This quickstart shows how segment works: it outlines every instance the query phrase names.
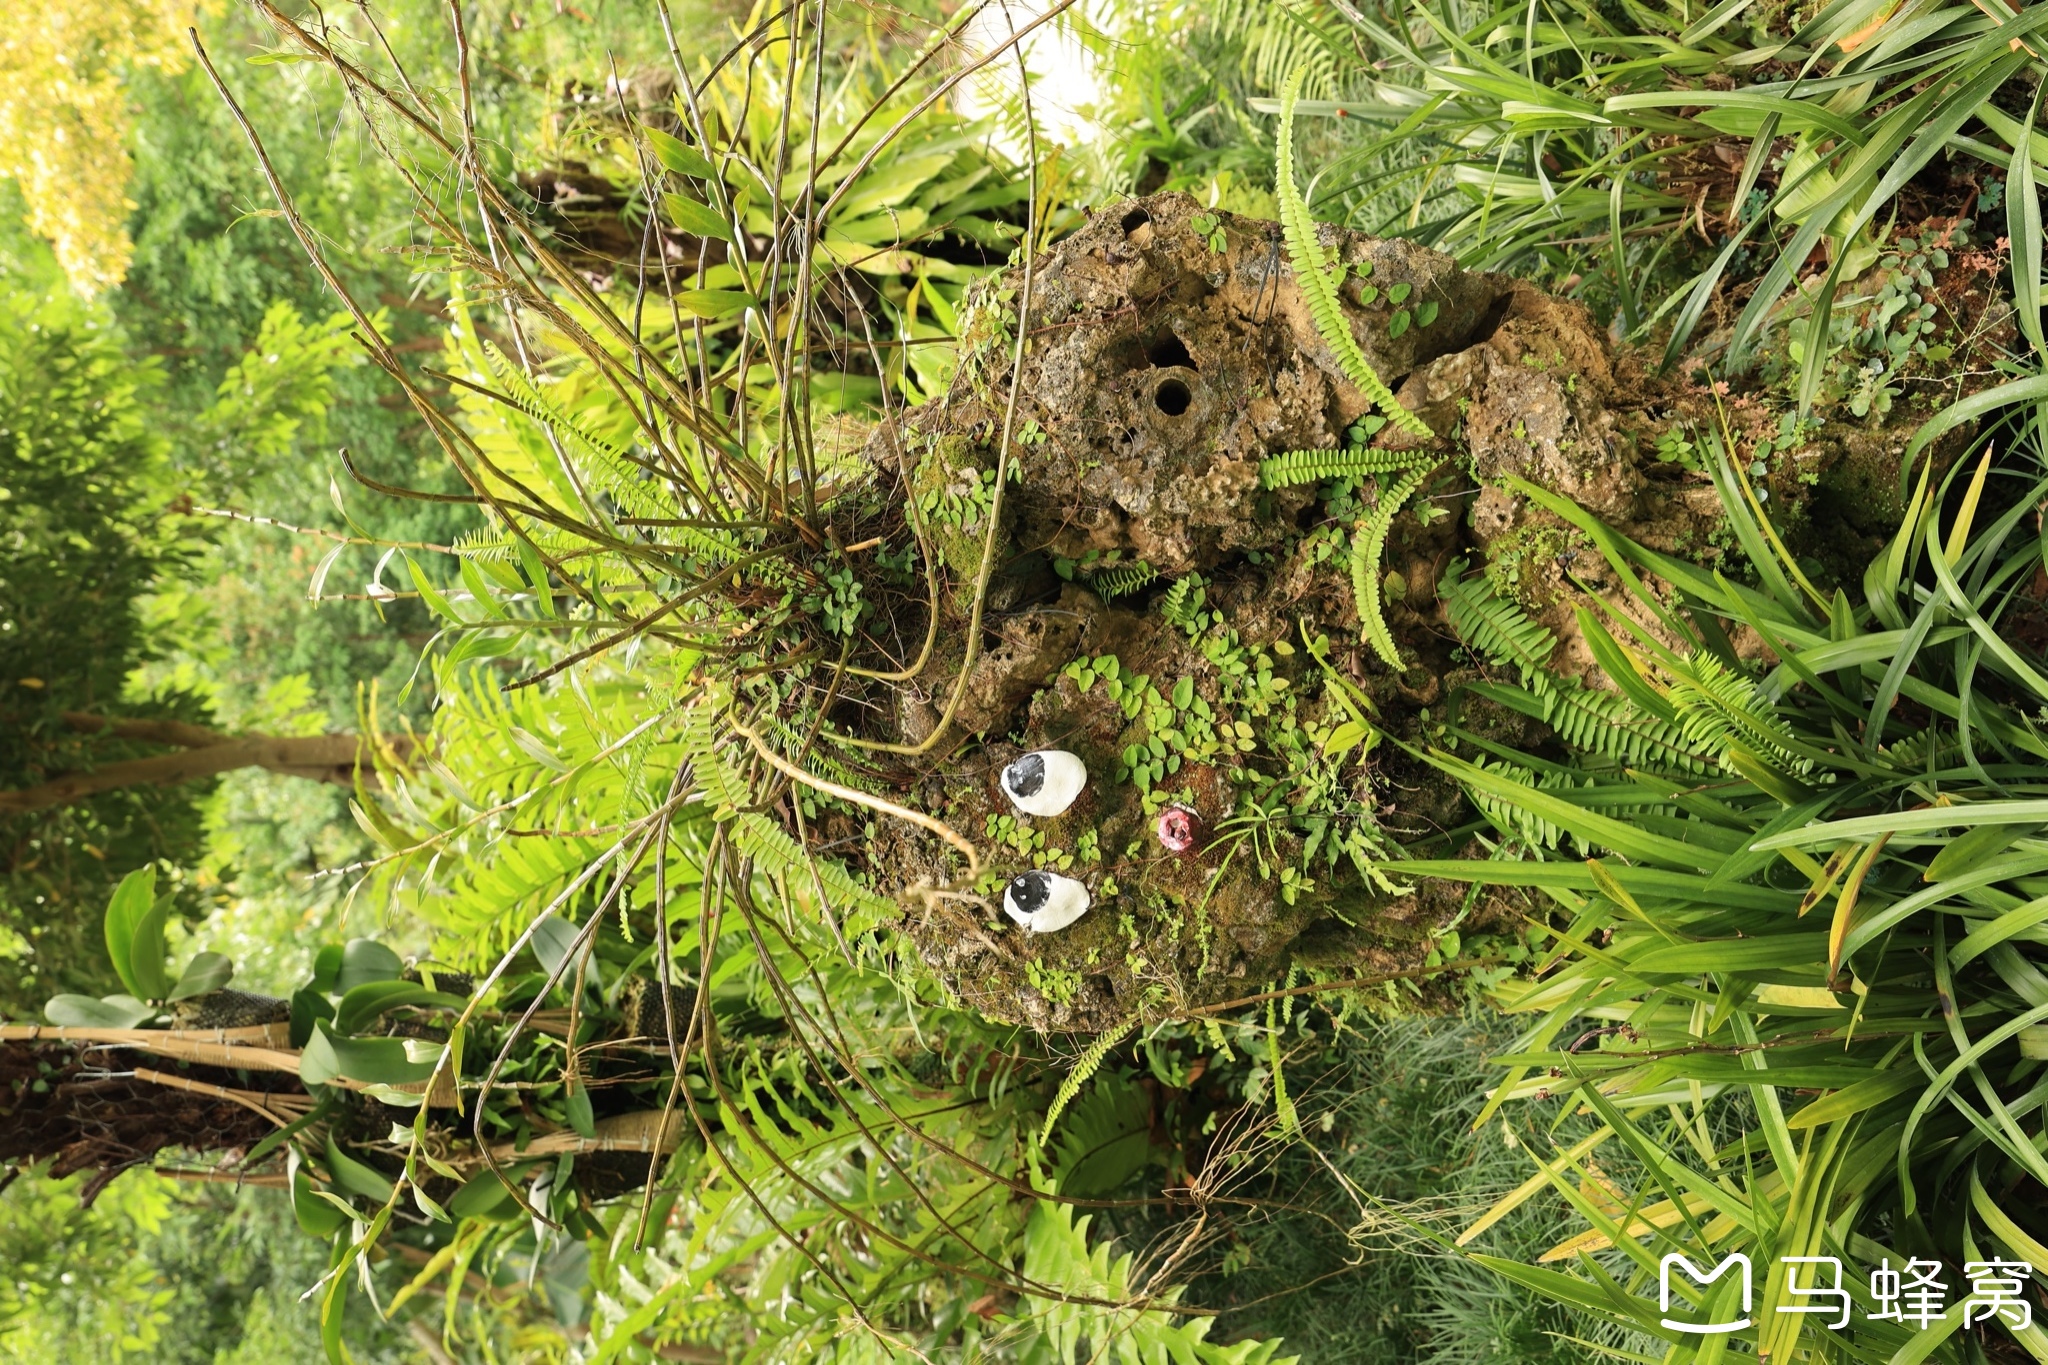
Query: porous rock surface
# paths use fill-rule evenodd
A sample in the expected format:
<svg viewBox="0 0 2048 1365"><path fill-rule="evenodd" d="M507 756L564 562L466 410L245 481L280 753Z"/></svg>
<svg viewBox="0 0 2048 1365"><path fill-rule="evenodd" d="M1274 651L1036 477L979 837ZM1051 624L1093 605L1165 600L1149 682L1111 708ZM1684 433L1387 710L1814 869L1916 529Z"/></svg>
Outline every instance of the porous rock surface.
<svg viewBox="0 0 2048 1365"><path fill-rule="evenodd" d="M1035 263L1028 282L1027 347L1014 385L1011 373L1021 267L987 282L965 317L961 367L946 397L877 432L869 457L919 499L986 486L1008 421L1013 438L978 653L945 734L935 736L964 665L985 525L972 518L926 525L945 563L938 645L920 674L895 688L874 737L928 746L898 779L898 794L991 851L980 903L967 897L957 854L915 826L885 821L854 861L906 905L907 931L943 981L980 1011L1047 1030L1096 1031L1252 995L1301 960L1360 976L1415 966L1428 932L1462 910L1474 928L1509 917L1505 902L1465 906L1463 889L1431 883L1394 897L1343 867L1284 898L1275 871L1301 851L1293 833L1229 838L1234 765L1283 762L1264 749L1188 764L1161 784L1198 817L1196 848L1172 855L1151 834L1160 800L1116 779L1120 758L1150 735L1100 684L1084 691L1064 665L1109 654L1163 688L1190 678L1197 696L1218 703L1225 683L1213 654L1155 610L1165 585L1194 573L1251 662L1290 687L1297 722L1326 726L1342 720L1302 642L1327 635L1332 666L1377 705L1385 732L1418 744L1468 663L1442 622L1434 585L1456 559L1499 560L1561 641L1556 664L1588 667L1561 584L1613 593L1597 554L1577 554L1565 524L1514 491L1517 478L1560 492L1644 543L1681 553L1707 542L1720 516L1711 486L1656 457L1656 437L1711 396L1696 386L1652 381L1612 348L1587 311L1507 276L1463 270L1451 258L1411 243L1322 228L1325 253L1347 268L1341 290L1354 336L1377 372L1436 433L1422 442L1387 426L1372 441L1417 446L1440 459L1417 502L1445 515L1400 515L1386 545L1386 614L1408 667L1395 672L1364 647L1347 567L1310 533L1327 515L1313 486L1263 490L1259 461L1286 451L1337 447L1371 407L1318 335L1275 224L1208 210L1187 195L1165 194L1106 208ZM1436 839L1473 818L1454 783L1392 742L1359 766L1351 796L1371 813L1389 848ZM1029 936L995 912L1001 876L1058 857L1095 892L1095 909L1067 931ZM1052 821L1017 817L995 779L1017 753L1048 746L1081 754L1093 780L1077 806ZM1158 575L1144 591L1107 600L1091 570L1142 561ZM1527 721L1507 713L1461 717L1511 743L1532 740Z"/></svg>

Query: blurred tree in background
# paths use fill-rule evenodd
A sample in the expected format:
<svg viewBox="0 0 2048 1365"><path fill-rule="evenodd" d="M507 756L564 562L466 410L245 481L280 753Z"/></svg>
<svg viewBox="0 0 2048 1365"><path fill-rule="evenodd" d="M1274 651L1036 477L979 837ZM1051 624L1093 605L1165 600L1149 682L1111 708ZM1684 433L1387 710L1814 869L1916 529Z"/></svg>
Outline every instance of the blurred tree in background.
<svg viewBox="0 0 2048 1365"><path fill-rule="evenodd" d="M66 714L106 710L159 720L204 721L206 703L190 689L129 696L128 675L154 652L140 601L159 579L188 567L195 546L172 506L171 446L152 416L162 377L155 365L128 357L110 327L68 294L0 297L0 643L0 788L23 788L92 762L133 756L134 745L96 743L67 723ZM0 944L28 954L0 997L10 1013L23 1013L42 990L91 985L97 912L116 877L145 861L189 859L202 845L196 790L111 791L75 806L0 819L6 857L0 864Z"/></svg>
<svg viewBox="0 0 2048 1365"><path fill-rule="evenodd" d="M0 53L0 170L20 185L30 227L53 244L59 264L82 293L118 285L126 274L132 248L124 227L133 203L128 197L130 107L124 81L142 70L179 71L191 62L187 26L216 6L208 0L133 0L116 6L81 0L8 0L0 6L0 22L9 36Z"/></svg>

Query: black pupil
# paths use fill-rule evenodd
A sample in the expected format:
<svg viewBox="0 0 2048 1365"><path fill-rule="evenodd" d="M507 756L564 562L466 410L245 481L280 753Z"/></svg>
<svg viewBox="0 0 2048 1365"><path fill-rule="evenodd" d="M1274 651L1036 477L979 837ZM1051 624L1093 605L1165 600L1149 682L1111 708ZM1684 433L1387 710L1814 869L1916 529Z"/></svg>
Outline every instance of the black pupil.
<svg viewBox="0 0 2048 1365"><path fill-rule="evenodd" d="M1027 913L1033 912L1045 904L1049 896L1049 886L1047 880L1042 874L1033 873L1021 875L1013 879L1010 885L1010 895L1017 908Z"/></svg>
<svg viewBox="0 0 2048 1365"><path fill-rule="evenodd" d="M1039 755L1029 754L1017 760L1009 766L1007 775L1010 789L1016 796L1029 797L1037 794L1043 785L1045 770L1044 760Z"/></svg>

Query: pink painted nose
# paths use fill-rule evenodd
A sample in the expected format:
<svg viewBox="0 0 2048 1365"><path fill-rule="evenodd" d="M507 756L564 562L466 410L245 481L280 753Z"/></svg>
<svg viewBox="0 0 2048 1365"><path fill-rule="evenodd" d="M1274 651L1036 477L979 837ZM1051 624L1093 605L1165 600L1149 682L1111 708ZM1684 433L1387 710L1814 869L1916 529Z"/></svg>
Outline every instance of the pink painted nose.
<svg viewBox="0 0 2048 1365"><path fill-rule="evenodd" d="M1196 830L1196 818L1192 812L1182 806L1172 806L1162 811L1157 819L1156 832L1160 842L1168 850L1175 853L1185 852L1194 845Z"/></svg>

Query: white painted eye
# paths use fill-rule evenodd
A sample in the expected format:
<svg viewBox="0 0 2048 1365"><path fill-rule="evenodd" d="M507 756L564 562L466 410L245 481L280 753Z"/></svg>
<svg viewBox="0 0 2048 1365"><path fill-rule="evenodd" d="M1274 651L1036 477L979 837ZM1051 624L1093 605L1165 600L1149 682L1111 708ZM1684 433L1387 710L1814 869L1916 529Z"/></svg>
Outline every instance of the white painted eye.
<svg viewBox="0 0 2048 1365"><path fill-rule="evenodd" d="M1039 817L1053 817L1064 813L1085 788L1087 781L1086 765L1074 754L1060 750L1044 750L1025 754L1007 766L1001 775L1000 783L1005 793L1023 814Z"/></svg>
<svg viewBox="0 0 2048 1365"><path fill-rule="evenodd" d="M1081 882L1054 873L1031 871L1012 878L1006 888L1003 903L1004 910L1016 923L1034 933L1052 932L1067 927L1090 909L1091 899L1087 889Z"/></svg>

